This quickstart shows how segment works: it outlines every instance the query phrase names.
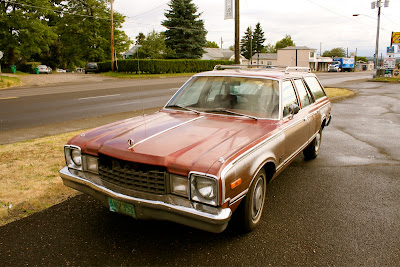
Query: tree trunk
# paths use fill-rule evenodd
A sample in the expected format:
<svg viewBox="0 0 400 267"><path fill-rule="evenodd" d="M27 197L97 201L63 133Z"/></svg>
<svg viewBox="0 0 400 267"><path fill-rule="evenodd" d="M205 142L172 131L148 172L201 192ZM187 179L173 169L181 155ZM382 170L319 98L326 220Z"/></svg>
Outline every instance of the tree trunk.
<svg viewBox="0 0 400 267"><path fill-rule="evenodd" d="M15 52L13 47L10 47L8 53L9 51L8 60L9 65L15 65Z"/></svg>

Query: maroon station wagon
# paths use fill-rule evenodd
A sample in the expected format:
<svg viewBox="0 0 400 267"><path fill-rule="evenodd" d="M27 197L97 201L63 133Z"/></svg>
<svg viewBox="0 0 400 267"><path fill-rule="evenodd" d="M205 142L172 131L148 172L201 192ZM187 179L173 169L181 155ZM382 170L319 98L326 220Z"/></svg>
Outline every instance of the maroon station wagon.
<svg viewBox="0 0 400 267"><path fill-rule="evenodd" d="M66 166L59 173L65 185L93 196L99 200L111 211L128 215L138 219L151 219L166 220L217 233L225 230L233 212L237 212L245 231L253 230L260 221L265 201L266 186L273 179L302 151L306 160L317 158L320 147L322 131L331 122L331 104L323 88L315 75L302 68L270 69L252 69L236 66L228 68L220 66L214 70L195 75L183 85L162 110L152 115L144 115L109 124L83 133L71 139L65 147Z"/></svg>

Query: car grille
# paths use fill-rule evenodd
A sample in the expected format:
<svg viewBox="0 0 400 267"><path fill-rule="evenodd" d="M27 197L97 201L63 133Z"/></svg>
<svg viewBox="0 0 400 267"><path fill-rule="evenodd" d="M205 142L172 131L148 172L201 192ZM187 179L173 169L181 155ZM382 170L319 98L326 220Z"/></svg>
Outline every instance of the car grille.
<svg viewBox="0 0 400 267"><path fill-rule="evenodd" d="M158 194L166 194L166 181L167 173L165 168L159 166L155 166L124 161L104 156L99 156L99 173L101 180L117 185L126 189Z"/></svg>

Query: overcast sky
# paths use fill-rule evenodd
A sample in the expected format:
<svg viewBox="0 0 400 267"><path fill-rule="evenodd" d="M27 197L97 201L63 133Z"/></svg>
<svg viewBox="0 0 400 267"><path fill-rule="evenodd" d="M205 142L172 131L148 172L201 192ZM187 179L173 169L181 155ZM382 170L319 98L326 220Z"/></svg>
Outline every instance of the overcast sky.
<svg viewBox="0 0 400 267"><path fill-rule="evenodd" d="M289 34L297 46L307 46L323 52L336 47L348 48L349 53L357 51L357 56L373 56L375 49L377 18L377 9L371 9L371 0L335 0L331 1L311 0L281 0L277 1L261 0L240 0L240 36L242 37L248 25L253 27L259 21L267 39L265 44L274 44ZM167 30L159 24L165 19L164 13L169 9L167 4L171 1L157 0L115 0L114 9L127 17L123 27L127 34L133 41L140 31L147 35L153 29L159 32ZM198 8L198 12L202 13L201 19L205 21L205 27L208 32L207 40L216 42L220 45L223 39L223 48L227 48L234 44L234 20L224 20L224 0L192 0ZM400 32L400 0L391 0L388 8L382 7L379 52L386 54L386 47L390 45L391 31ZM357 17L351 16L354 14L361 14Z"/></svg>

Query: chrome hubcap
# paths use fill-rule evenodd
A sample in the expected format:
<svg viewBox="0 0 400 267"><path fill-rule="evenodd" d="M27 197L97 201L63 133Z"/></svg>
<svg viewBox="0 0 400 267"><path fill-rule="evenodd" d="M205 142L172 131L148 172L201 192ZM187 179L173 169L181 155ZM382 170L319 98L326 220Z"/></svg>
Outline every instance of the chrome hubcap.
<svg viewBox="0 0 400 267"><path fill-rule="evenodd" d="M259 178L256 185L253 196L252 215L253 220L256 220L259 215L260 214L263 207L264 197L264 182L261 176Z"/></svg>

